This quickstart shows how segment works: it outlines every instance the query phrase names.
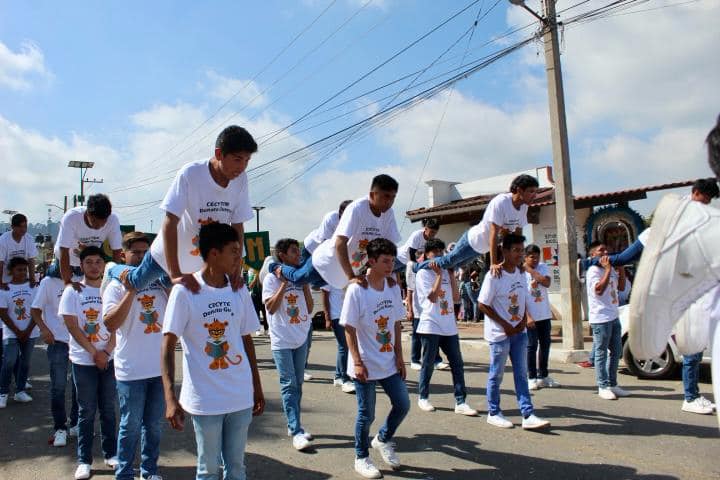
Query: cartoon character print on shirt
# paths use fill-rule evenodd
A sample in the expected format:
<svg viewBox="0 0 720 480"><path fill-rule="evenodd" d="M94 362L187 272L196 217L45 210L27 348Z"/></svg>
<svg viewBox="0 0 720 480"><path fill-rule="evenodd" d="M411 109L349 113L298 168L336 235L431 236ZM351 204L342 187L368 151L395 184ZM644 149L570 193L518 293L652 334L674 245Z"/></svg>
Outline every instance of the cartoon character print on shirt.
<svg viewBox="0 0 720 480"><path fill-rule="evenodd" d="M24 304L25 300L22 298L18 298L14 300L15 305L14 312L18 321L24 320L28 318L25 305Z"/></svg>
<svg viewBox="0 0 720 480"><path fill-rule="evenodd" d="M190 255L195 256L200 256L199 243L199 235L195 235L191 241L194 248L190 251ZM206 219L199 218L198 222L201 227L213 223L218 223L218 220L213 219L211 216Z"/></svg>
<svg viewBox="0 0 720 480"><path fill-rule="evenodd" d="M522 319L518 314L520 310L520 307L518 303L518 294L510 294L509 297L510 302L510 306L508 307L508 311L511 315L511 321L518 321Z"/></svg>
<svg viewBox="0 0 720 480"><path fill-rule="evenodd" d="M361 267L364 263L366 256L366 248L370 240L365 239L361 239L358 244L358 250L353 253L351 259L351 264L353 268L357 268Z"/></svg>
<svg viewBox="0 0 720 480"><path fill-rule="evenodd" d="M393 352L392 340L392 336L391 332L387 330L387 326L389 317L380 316L375 322L378 326L378 330L376 334L376 339L381 345L379 352Z"/></svg>
<svg viewBox="0 0 720 480"><path fill-rule="evenodd" d="M236 365L242 363L242 355L235 355L237 361L233 361L228 354L230 346L225 337L225 330L228 324L227 321L222 322L214 318L211 323L202 324L208 331L209 336L204 350L206 354L212 358L209 368L212 370L227 369L229 364Z"/></svg>
<svg viewBox="0 0 720 480"><path fill-rule="evenodd" d="M139 316L139 320L146 325L144 332L146 334L157 333L161 331L161 325L158 321L159 316L154 306L154 301L155 297L145 294L136 300L142 305L142 310Z"/></svg>
<svg viewBox="0 0 720 480"><path fill-rule="evenodd" d="M438 296L440 300L439 304L440 308L440 314L443 315L447 315L449 312L449 303L446 299L446 291L442 289L438 291Z"/></svg>
<svg viewBox="0 0 720 480"><path fill-rule="evenodd" d="M297 303L298 295L290 293L285 297L287 303L286 314L290 317L289 324L298 324L302 321L307 321L307 316L303 315L302 317L300 314L300 309Z"/></svg>
<svg viewBox="0 0 720 480"><path fill-rule="evenodd" d="M537 281L533 280L531 283L531 295L534 299L534 303L539 303L543 301L542 292L539 287Z"/></svg>
<svg viewBox="0 0 720 480"><path fill-rule="evenodd" d="M100 311L93 309L91 306L88 310L84 310L83 313L85 315L86 321L83 329L87 335L87 339L92 343L95 343L101 340L105 341L109 339L109 335L104 337L100 334L100 324L98 323L98 319Z"/></svg>

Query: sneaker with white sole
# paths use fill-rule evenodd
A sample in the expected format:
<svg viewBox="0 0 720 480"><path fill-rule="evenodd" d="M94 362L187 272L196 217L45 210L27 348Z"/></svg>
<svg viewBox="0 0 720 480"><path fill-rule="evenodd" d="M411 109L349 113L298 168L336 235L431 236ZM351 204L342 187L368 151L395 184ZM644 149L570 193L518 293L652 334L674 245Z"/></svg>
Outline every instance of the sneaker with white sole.
<svg viewBox="0 0 720 480"><path fill-rule="evenodd" d="M0 408L7 408L8 394L0 394Z"/></svg>
<svg viewBox="0 0 720 480"><path fill-rule="evenodd" d="M53 446L56 447L63 447L67 445L67 431L63 429L59 429L55 431L53 438Z"/></svg>
<svg viewBox="0 0 720 480"><path fill-rule="evenodd" d="M307 440L311 441L315 438L313 436L310 432L306 431L304 431L298 434L304 435ZM289 429L288 428L287 435L289 437L293 436L292 433L293 432Z"/></svg>
<svg viewBox="0 0 720 480"><path fill-rule="evenodd" d="M459 414L467 416L476 416L478 415L478 411L472 408L466 403L462 403L460 404L456 404L455 406L454 413Z"/></svg>
<svg viewBox="0 0 720 480"><path fill-rule="evenodd" d="M163 480L163 477L159 475L155 474L157 475L151 475L145 478L147 479L144 480Z"/></svg>
<svg viewBox="0 0 720 480"><path fill-rule="evenodd" d="M305 450L311 446L311 442L304 433L299 433L294 435L292 439L293 448L299 451Z"/></svg>
<svg viewBox="0 0 720 480"><path fill-rule="evenodd" d="M537 380L541 382L543 388L557 388L561 387L561 384L549 376Z"/></svg>
<svg viewBox="0 0 720 480"><path fill-rule="evenodd" d="M417 371L421 370L422 366L420 363L412 362L410 364L410 368Z"/></svg>
<svg viewBox="0 0 720 480"><path fill-rule="evenodd" d="M550 426L550 422L535 415L531 413L531 415L523 419L522 424L522 428L528 430L543 428Z"/></svg>
<svg viewBox="0 0 720 480"><path fill-rule="evenodd" d="M31 383L28 381L26 381L25 384L24 390L31 390L33 388Z"/></svg>
<svg viewBox="0 0 720 480"><path fill-rule="evenodd" d="M75 480L80 480L89 479L91 475L91 465L82 463L77 466L74 476Z"/></svg>
<svg viewBox="0 0 720 480"><path fill-rule="evenodd" d="M711 403L702 397L699 397L690 402L684 400L682 406L681 410L685 412L708 415L713 413L713 407ZM708 403L703 402L704 399Z"/></svg>
<svg viewBox="0 0 720 480"><path fill-rule="evenodd" d="M495 415L488 415L487 419L487 423L496 427L509 429L514 427L513 423L505 418L502 414L503 413L499 413Z"/></svg>
<svg viewBox="0 0 720 480"><path fill-rule="evenodd" d="M13 397L14 401L21 403L28 403L33 401L33 398L28 394L24 391L20 391L20 392L15 393Z"/></svg>
<svg viewBox="0 0 720 480"><path fill-rule="evenodd" d="M340 378L335 378L333 381L333 386L338 387L342 387L344 383L344 381Z"/></svg>
<svg viewBox="0 0 720 480"><path fill-rule="evenodd" d="M610 387L610 389L615 395L615 396L619 398L632 396L631 395L631 393L618 386L612 386L614 387Z"/></svg>
<svg viewBox="0 0 720 480"><path fill-rule="evenodd" d="M353 382L351 381L348 381L344 382L341 388L342 392L350 394L351 393L355 393L355 386Z"/></svg>
<svg viewBox="0 0 720 480"><path fill-rule="evenodd" d="M450 368L449 364L446 363L442 361L436 364L435 365L435 369L440 370L447 370Z"/></svg>
<svg viewBox="0 0 720 480"><path fill-rule="evenodd" d="M418 399L418 407L423 411L427 412L431 412L435 411L435 408L428 399Z"/></svg>
<svg viewBox="0 0 720 480"><path fill-rule="evenodd" d="M720 239L720 209L687 199L681 199L675 195L665 195L654 212L652 226L635 277L630 305L629 328L628 336L631 350L636 359L657 358L665 349L673 327L690 305L720 282L720 257L716 254Z"/></svg>
<svg viewBox="0 0 720 480"><path fill-rule="evenodd" d="M375 449L379 451L382 457L384 462L394 470L400 468L401 465L399 459L396 454L395 450L395 446L394 442L389 441L385 442L381 442L376 435L371 442L371 446Z"/></svg>
<svg viewBox="0 0 720 480"><path fill-rule="evenodd" d="M69 428L68 431L70 437L78 437L79 431L79 427L76 425Z"/></svg>
<svg viewBox="0 0 720 480"><path fill-rule="evenodd" d="M542 387L542 383L539 379L535 378L533 378L528 380L528 386L529 390L533 391L538 390Z"/></svg>
<svg viewBox="0 0 720 480"><path fill-rule="evenodd" d="M118 464L119 466L119 461L117 456L111 456L113 457L105 458L104 460L104 464L109 467L113 469L117 468Z"/></svg>
<svg viewBox="0 0 720 480"><path fill-rule="evenodd" d="M304 373L304 377L303 375L304 381L308 381L313 379L314 378L312 374L308 373Z"/></svg>
<svg viewBox="0 0 720 480"><path fill-rule="evenodd" d="M598 389L598 393L599 397L605 400L617 400L617 396L616 395L610 387L602 388L602 387Z"/></svg>
<svg viewBox="0 0 720 480"><path fill-rule="evenodd" d="M361 459L357 458L355 459L354 466L355 471L361 476L365 478L374 479L382 478L382 474L377 468L369 457L366 457Z"/></svg>

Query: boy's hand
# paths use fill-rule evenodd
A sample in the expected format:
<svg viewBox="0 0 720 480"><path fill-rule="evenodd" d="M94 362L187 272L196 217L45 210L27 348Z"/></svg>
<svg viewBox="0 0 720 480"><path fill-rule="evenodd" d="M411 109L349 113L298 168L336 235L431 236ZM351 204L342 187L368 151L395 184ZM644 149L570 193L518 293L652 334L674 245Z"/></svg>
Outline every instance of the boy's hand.
<svg viewBox="0 0 720 480"><path fill-rule="evenodd" d="M184 286L193 293L198 293L200 290L200 286L193 274L181 274L180 276L172 278L171 280L174 285L182 285Z"/></svg>
<svg viewBox="0 0 720 480"><path fill-rule="evenodd" d="M97 368L101 370L106 370L108 366L109 357L107 353L103 350L96 350L93 356L93 360Z"/></svg>
<svg viewBox="0 0 720 480"><path fill-rule="evenodd" d="M435 261L430 261L432 262L429 262L428 266L436 275L440 275L442 271Z"/></svg>
<svg viewBox="0 0 720 480"><path fill-rule="evenodd" d="M527 328L532 329L534 329L536 326L535 321L533 320L528 319L527 322Z"/></svg>
<svg viewBox="0 0 720 480"><path fill-rule="evenodd" d="M178 399L173 398L172 400L167 402L165 417L168 421L173 429L180 431L183 431L184 427L185 412L177 400Z"/></svg>
<svg viewBox="0 0 720 480"><path fill-rule="evenodd" d="M47 327L44 327L39 330L44 341L47 345L51 345L55 343L55 339L53 334L52 333Z"/></svg>
<svg viewBox="0 0 720 480"><path fill-rule="evenodd" d="M609 256L605 255L600 258L599 263L602 268L607 269L613 268L611 267Z"/></svg>
<svg viewBox="0 0 720 480"><path fill-rule="evenodd" d="M362 383L366 383L368 376L368 372L366 366L362 363L360 364L355 364L354 368L355 378Z"/></svg>
<svg viewBox="0 0 720 480"><path fill-rule="evenodd" d="M252 413L253 416L260 416L264 412L265 404L264 394L261 390L256 388L254 391L254 401Z"/></svg>
<svg viewBox="0 0 720 480"><path fill-rule="evenodd" d="M244 279L241 273L235 273L230 276L230 281L231 287L233 291L238 291L244 284Z"/></svg>
<svg viewBox="0 0 720 480"><path fill-rule="evenodd" d="M396 365L398 369L398 373L400 374L402 379L405 380L406 378L406 367L404 363L400 358L399 360L396 356Z"/></svg>
<svg viewBox="0 0 720 480"><path fill-rule="evenodd" d="M498 278L502 275L502 264L494 264L490 266L489 271L492 276Z"/></svg>
<svg viewBox="0 0 720 480"><path fill-rule="evenodd" d="M129 270L126 269L121 272L118 279L122 284L127 291L131 292L135 292L136 290L132 284L130 283L128 278Z"/></svg>

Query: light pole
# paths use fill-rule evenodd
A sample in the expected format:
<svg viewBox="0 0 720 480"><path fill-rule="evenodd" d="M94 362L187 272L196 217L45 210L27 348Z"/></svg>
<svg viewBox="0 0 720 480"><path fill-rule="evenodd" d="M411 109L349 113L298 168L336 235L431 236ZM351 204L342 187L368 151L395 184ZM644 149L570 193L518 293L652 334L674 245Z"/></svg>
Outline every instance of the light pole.
<svg viewBox="0 0 720 480"><path fill-rule="evenodd" d="M558 260L560 272L560 290L563 340L563 347L568 350L579 350L584 348L581 313L580 285L576 274L577 246L574 203L572 187L562 74L560 58L555 5L556 0L542 0L544 17L539 15L525 5L525 0L508 0L513 4L523 7L542 22L548 88L549 108L555 185L556 222L558 245Z"/></svg>
<svg viewBox="0 0 720 480"><path fill-rule="evenodd" d="M261 210L262 210L267 207L261 206L253 206L252 209L255 210L256 214L256 231L259 232L260 230L259 228L260 224L259 215Z"/></svg>
<svg viewBox="0 0 720 480"><path fill-rule="evenodd" d="M85 201L84 196L84 183L103 183L103 179L98 180L94 178L91 180L85 178L88 169L94 167L94 162L80 161L71 161L68 163L68 167L73 168L79 168L80 172L80 196L77 202L84 206Z"/></svg>

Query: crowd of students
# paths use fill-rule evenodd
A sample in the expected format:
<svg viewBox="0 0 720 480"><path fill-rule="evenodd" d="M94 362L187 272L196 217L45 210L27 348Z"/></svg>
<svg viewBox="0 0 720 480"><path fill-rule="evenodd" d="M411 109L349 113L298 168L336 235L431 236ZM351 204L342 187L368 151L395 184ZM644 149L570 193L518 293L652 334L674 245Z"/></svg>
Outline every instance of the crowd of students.
<svg viewBox="0 0 720 480"><path fill-rule="evenodd" d="M69 434L78 436L76 480L91 477L94 417L99 411L103 462L115 470L115 479L134 479L135 450L139 444L141 478L159 480L160 422L164 416L174 430L182 430L189 413L197 441L197 479L231 479L245 479L244 454L252 418L263 413L265 402L252 336L258 330L270 333L270 347L278 374L282 406L293 448L305 451L314 439L302 421L302 391L311 337L312 287L322 287L326 325L333 329L338 345L334 384L357 398L354 471L366 478L381 478L381 472L369 456L372 447L393 470L401 465L392 440L410 408L400 322L412 320L411 368L419 370L418 408L425 413L436 410L430 401L431 379L435 368L450 368L457 415L478 416L468 402L455 306L462 301L455 270L481 255L489 254L488 273L468 288L473 319L481 313L490 352L487 386L487 424L503 428L514 427L499 405L505 363L510 358L522 429L548 428L551 422L536 416L530 390L560 385L548 375L551 313L548 294L551 279L535 245L526 245L522 231L539 183L527 174L513 180L509 192L494 197L481 221L462 235L450 252L436 236L440 225L431 219L398 248L400 237L392 208L399 186L391 176L376 175L366 196L340 204L303 242L284 237L275 243L275 258L243 284L243 222L252 218L245 170L258 145L243 127L229 126L219 135L213 157L181 167L160 206L165 215L158 237L151 243L143 233L131 232L122 237L108 198L100 193L89 197L87 206L70 209L63 218L55 252L56 260L38 287L33 282L34 245L26 242L27 219L20 214L12 218L12 231L0 236L0 265L5 269L0 300L4 350L0 375L0 408L8 407L10 384L15 377L14 402L31 402L27 378L33 346L41 333L47 346L51 383L51 411L54 423L53 446L66 446ZM590 254L597 260L589 268L587 281L599 397L611 400L628 394L616 384L619 353L618 293L624 282L602 244L591 244ZM377 385L388 395L392 407L374 436L369 435L375 419ZM182 346L182 383L178 397L175 387L175 345ZM69 364L72 371L72 404L69 421L65 403ZM408 296L403 300L397 273L405 268ZM101 246L107 239L116 265L106 264ZM119 430L115 428L115 404L120 412ZM258 311L266 323L261 330Z"/></svg>

